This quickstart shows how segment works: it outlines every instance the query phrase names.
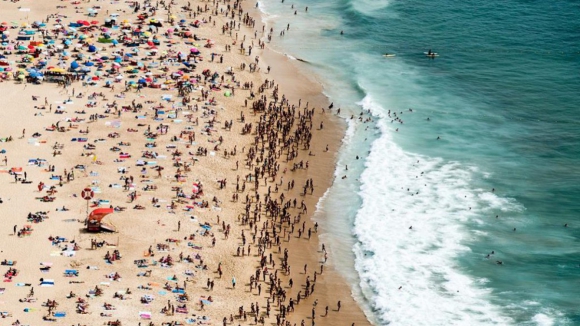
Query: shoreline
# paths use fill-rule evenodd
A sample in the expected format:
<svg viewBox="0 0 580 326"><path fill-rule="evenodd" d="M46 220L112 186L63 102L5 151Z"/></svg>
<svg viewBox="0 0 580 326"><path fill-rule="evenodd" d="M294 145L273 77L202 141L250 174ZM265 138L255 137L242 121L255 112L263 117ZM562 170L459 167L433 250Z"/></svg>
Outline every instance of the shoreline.
<svg viewBox="0 0 580 326"><path fill-rule="evenodd" d="M307 216L311 223L331 218L328 213L318 210L318 205L326 193L334 183L338 160L338 152L342 146L347 127L346 120L327 109L325 117L329 117L325 122L325 129L331 130L331 137L327 136L336 147L330 145L330 150L333 151L333 158L324 160L316 164L325 166L323 179L327 180L323 186L324 190L319 193L313 203L315 210ZM282 74L298 80L302 77L308 81L302 85L303 93L316 95L315 105L318 109L328 107L330 100L324 92L324 86L307 68L300 65L310 62L275 50L267 42L266 47L265 63L271 61L282 62L285 69ZM372 324L358 301L354 297L353 291L357 284L349 284L342 272L335 269L331 256L324 272L330 271L323 282L326 287L324 295L327 300L334 296L337 290L332 285L341 285L339 297L349 297L348 302L356 306L349 313L357 320L356 325L365 324ZM322 241L318 233L316 239L318 247L309 244L309 250L320 253L320 247ZM263 18L261 23L265 24L263 12L255 7L250 8ZM334 320L330 325L339 324L343 320ZM311 255L311 261L316 261L317 255ZM328 235L331 231L323 228L324 234ZM272 71L275 76L280 71L277 69ZM290 81L285 80L281 85L286 84ZM308 314L308 310L304 308L304 314ZM296 71L288 71L289 67ZM353 265L352 270L357 273ZM359 299L363 299L361 292ZM359 279L357 274L355 279ZM315 217L318 213L322 214Z"/></svg>
<svg viewBox="0 0 580 326"><path fill-rule="evenodd" d="M157 100L163 95L172 91L146 88L140 93L131 90L121 97L113 90L74 83L69 88L59 89L54 85L15 84L11 79L1 85L11 97L7 100L4 121L19 121L4 130L16 140L5 144L9 161L6 167L23 166L33 184L6 183L6 193L12 194L0 208L1 215L10 217L6 232L12 234L12 224L21 227L27 212L46 210L51 218L40 224L34 224L30 237L6 239L1 259L17 260L18 281L32 286L16 287L6 286L3 298L13 320L36 324L44 314L42 303L49 299L59 301L58 311L68 312L59 322L73 323L113 322L117 319L125 323L147 322L140 312L148 311L153 322L175 322L191 315L208 316L214 324L221 324L221 316L239 323L253 323L253 316L264 317L264 313L251 314L249 308L258 298L261 311L266 310L265 299L249 289L247 280L260 266L257 245L252 247L252 256L236 256L236 249L241 247L243 231L253 233L240 220L244 213L244 193L232 190L236 176L251 175L253 170L244 168L243 159L254 138L229 132L223 122L234 121L234 131L244 125L238 120L242 111L251 122L258 123L239 96L223 97L224 90L209 93L218 100L213 113L206 109L195 111L176 102ZM320 315L325 305L330 305L329 317L315 318L318 324L367 324L366 318L350 294L350 288L336 272L329 267L316 282L316 292L286 318L296 323L309 318L314 299L319 299L316 314ZM312 228L312 217L316 204L331 183L341 133L335 132L340 127L338 118L325 119L324 133L333 135L324 139L314 127L313 153L318 157L309 157L307 151L300 150L294 161L309 160L314 163L309 169L286 174L286 181L292 177L300 188L305 179L314 178L314 193L304 198L310 214L301 217ZM160 154L155 164L168 170L176 165L185 170L183 180L172 181L171 172L158 176L135 165L136 156L121 159L117 152L108 149L120 140L132 145L121 149L135 154L134 148L147 142L139 132L148 124L153 128L160 123L170 125L170 133L178 138L174 141L162 132L156 135ZM85 203L79 197L79 191L88 186L95 189L95 197L107 205L128 207L111 215L110 222L121 231L116 234L88 234L79 221L85 213ZM295 285L291 291L285 285L289 277L279 275L290 299L305 281L301 265L306 261L311 279L320 259L318 239L315 233L313 240L295 239L289 244L283 241L281 246L290 248L290 264ZM195 31L200 35L215 38L216 50L244 81L252 81L258 87L269 74L250 74L237 68L242 62L250 64L252 57L235 55L235 51L223 51L223 46L232 40L208 24ZM73 120L77 110L99 113L114 100L119 107L135 102L143 105L144 119L128 110L119 110L119 128L99 121ZM159 314L166 300L173 307L175 298L163 283L174 289L181 286L194 294L186 304L187 315ZM75 171L75 177L62 185L46 181L51 172L26 166L26 161L32 157L47 157L48 164L57 166L57 174ZM208 202L209 208L189 207L172 191L174 187L184 188L189 194L192 182L202 182L206 193L199 199ZM176 120L185 113L200 117L201 125L192 124L198 139L194 147L178 132L186 123ZM33 9L28 19L43 19L57 4L37 4L22 0L20 4L4 3L2 9L28 5ZM200 255L189 268L181 260L168 269L157 267L161 258L171 255L174 259L185 250L185 255ZM35 191L37 181L43 181L57 190L54 203L40 203L33 197L46 190ZM51 105L65 107L67 112L62 116L29 108L40 103L46 97ZM71 137L84 137L78 133L86 127L91 132L86 135L97 148L93 150L70 142ZM153 105L164 105L164 110L175 111L176 119L153 120ZM277 62L271 76L293 84L276 70L286 68L289 77L294 73L290 62ZM66 299L70 291L90 303L89 314L77 314L78 304L74 298ZM199 63L198 73L203 67L222 72L226 66L209 61L209 51L203 49L205 60ZM187 153L193 153L189 172L179 157L170 160L174 148ZM104 92L96 108L85 108L84 101L90 92ZM285 94L305 92L309 84L299 82L301 89L277 81ZM124 259L109 264L102 261L103 254L119 249ZM227 179L230 185L223 188L240 194L241 200L232 201L225 195L218 181ZM129 192L117 187L126 174L137 176ZM126 16L124 3L102 3L103 10L115 10ZM44 130L56 121L69 125L63 133ZM53 287L38 287L36 279L50 277L56 281ZM35 288L34 301L17 305L18 299L26 298L31 287ZM217 140L215 133L226 136L221 149L211 151ZM69 6L60 10L69 18L78 16L69 3L62 3ZM60 155L52 155L51 144L56 141L64 146ZM110 244L101 249L91 249L91 238ZM72 279L60 273L67 269L76 269L80 276ZM327 105L325 96L320 92L311 105ZM322 149L325 143L334 144L327 154L333 158L322 159ZM100 285L105 296L91 296L88 290ZM241 303L250 316L247 321L236 313ZM208 146L210 156L195 154L195 148ZM200 126L211 122L212 117L217 125L211 133ZM343 300L340 314L335 313L337 293ZM132 262L145 259L151 265L140 269ZM206 278L218 283L214 291L204 285ZM39 272L39 262L50 265L53 271ZM145 305L138 302L148 294L157 298ZM231 225L231 240L218 220ZM312 122L315 127L322 117L319 106ZM45 239L58 236L68 239L54 244ZM19 255L23 245L32 252L27 258ZM239 283L238 289L227 284L232 277ZM30 134L40 132L38 140L30 143ZM135 276L151 269L151 278ZM156 247L154 256L146 254L148 246ZM112 133L122 134L119 140L106 138ZM258 282L266 293L270 282ZM135 201L126 197L132 190L137 194ZM236 145L238 154L221 155L222 150L235 152ZM199 226L206 223L212 227L209 233ZM214 20L226 23L222 16L211 15ZM272 298L273 315L280 312L275 303ZM26 137L15 139L25 126ZM240 160L242 169L233 168L235 160ZM102 309L105 304L115 305L115 310ZM199 304L209 296L214 296L210 303ZM265 195L267 187L260 184L260 194ZM32 313L22 313L21 307L31 308ZM109 276L118 273L121 280L112 280ZM238 94L248 94L247 90L236 88ZM301 200L296 191L286 193ZM157 206L149 204L154 199L161 200ZM80 99L75 96L75 91L84 93ZM207 19L210 15L202 12L198 15ZM342 284L340 292L336 292L336 284ZM74 244L79 250L65 249ZM105 146L93 140L104 139ZM257 201L250 197L250 203L257 206ZM225 276L218 276L218 265ZM134 204L144 209L131 210ZM269 99L272 89L265 89ZM268 231L268 226L259 225L263 230ZM266 322L276 321L272 315ZM128 173L119 173L122 166ZM278 256L278 249L269 250ZM37 95L41 101L30 100ZM316 91L304 95L312 96Z"/></svg>
<svg viewBox="0 0 580 326"><path fill-rule="evenodd" d="M279 83L284 90L292 89L285 94L295 94L300 98L312 99L312 95L316 94L314 100L309 103L318 109L316 109L320 119L324 119L324 128L327 135L321 139L316 137L314 148L323 148L329 144L329 152L332 152L332 157L320 158L310 157L314 163L309 174L318 178L318 188L309 202L308 207L315 209L306 216L308 220L307 225L313 226L314 222L313 217L317 212L316 207L326 192L334 182L338 151L342 145L342 141L346 128L344 120L328 110L324 113L320 112L322 108L328 107L329 103L328 97L322 93L323 89L321 85L304 76L303 68L297 68L296 63L283 54L271 50L265 56L265 62L276 62L276 68L281 61L285 69L281 74L279 69L271 71L277 80L283 80ZM370 323L352 294L351 285L347 283L343 276L334 267L332 263L332 257L330 257L329 262L325 264L324 275L317 280L317 286L320 285L324 288L317 287L318 299L317 306L323 308L328 305L331 310L335 309L337 298L341 298L342 303L341 314L327 320L322 319L322 325L343 325L346 318L356 325L365 325ZM307 260L309 265L320 265L322 252L321 247L322 243L317 233L315 238L308 242L304 243L299 247L301 251L307 251L311 254L299 255L300 259L294 259L295 262ZM309 80L301 85L305 90L296 90L290 85L284 86L301 78ZM312 305L308 306L301 306L295 312L308 317ZM317 219L324 219L330 217L324 216ZM315 120L314 125L320 122ZM297 69L297 73L291 69Z"/></svg>

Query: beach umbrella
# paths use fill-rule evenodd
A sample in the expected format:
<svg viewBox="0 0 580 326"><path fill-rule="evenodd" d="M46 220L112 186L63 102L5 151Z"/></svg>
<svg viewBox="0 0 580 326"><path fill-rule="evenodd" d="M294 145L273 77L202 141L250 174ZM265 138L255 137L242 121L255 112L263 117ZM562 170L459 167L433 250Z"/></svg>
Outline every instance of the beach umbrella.
<svg viewBox="0 0 580 326"><path fill-rule="evenodd" d="M96 52L97 49L96 46L92 45L89 45L88 50L88 52Z"/></svg>
<svg viewBox="0 0 580 326"><path fill-rule="evenodd" d="M94 62L90 61L88 61L84 63L85 66L90 67L95 65Z"/></svg>
<svg viewBox="0 0 580 326"><path fill-rule="evenodd" d="M70 68L74 70L80 67L79 66L79 65L77 61L73 61L70 66Z"/></svg>

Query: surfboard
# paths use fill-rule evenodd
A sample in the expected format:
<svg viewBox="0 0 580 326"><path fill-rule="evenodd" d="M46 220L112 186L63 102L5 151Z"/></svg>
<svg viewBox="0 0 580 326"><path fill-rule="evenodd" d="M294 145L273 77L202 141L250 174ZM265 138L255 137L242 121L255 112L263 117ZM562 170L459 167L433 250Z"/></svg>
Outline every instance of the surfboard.
<svg viewBox="0 0 580 326"><path fill-rule="evenodd" d="M385 54L382 56L387 57L394 57L397 55L395 54Z"/></svg>
<svg viewBox="0 0 580 326"><path fill-rule="evenodd" d="M426 56L431 57L437 57L439 56L438 53L434 53L433 51L430 55L428 52L423 52Z"/></svg>

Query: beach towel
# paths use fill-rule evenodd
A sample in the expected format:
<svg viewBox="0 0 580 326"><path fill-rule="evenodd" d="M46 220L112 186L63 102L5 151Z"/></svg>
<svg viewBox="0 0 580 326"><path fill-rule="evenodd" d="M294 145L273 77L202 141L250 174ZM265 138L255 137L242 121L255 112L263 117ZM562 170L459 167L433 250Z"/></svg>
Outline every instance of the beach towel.
<svg viewBox="0 0 580 326"><path fill-rule="evenodd" d="M139 317L143 319L151 319L151 312L141 311L139 313Z"/></svg>
<svg viewBox="0 0 580 326"><path fill-rule="evenodd" d="M65 275L68 276L78 276L79 273L78 270L65 270Z"/></svg>
<svg viewBox="0 0 580 326"><path fill-rule="evenodd" d="M54 315L54 317L61 318L66 317L66 312L56 312Z"/></svg>

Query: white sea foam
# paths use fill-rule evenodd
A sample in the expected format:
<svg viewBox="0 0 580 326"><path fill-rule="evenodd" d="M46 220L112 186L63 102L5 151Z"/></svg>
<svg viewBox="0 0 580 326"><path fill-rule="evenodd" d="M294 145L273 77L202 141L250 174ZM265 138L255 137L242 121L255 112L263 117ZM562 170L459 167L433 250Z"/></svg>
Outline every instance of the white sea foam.
<svg viewBox="0 0 580 326"><path fill-rule="evenodd" d="M536 323L536 325L541 326L549 326L554 325L554 319L551 317L547 315L542 313L537 313L532 319L532 321Z"/></svg>
<svg viewBox="0 0 580 326"><path fill-rule="evenodd" d="M360 13L370 16L378 13L376 12L387 7L391 4L391 0L358 0L350 2L354 10L358 11ZM384 16L384 12L380 12L383 14Z"/></svg>
<svg viewBox="0 0 580 326"><path fill-rule="evenodd" d="M367 157L366 169L361 176L362 185L360 193L363 203L356 216L354 232L358 242L355 246L356 268L360 276L362 290L383 323L392 323L396 325L505 325L511 323L511 319L502 315L499 308L487 300L488 291L481 288L481 284L458 271L455 260L458 255L469 250L461 241L472 235L459 223L473 219L482 207L491 203L500 204L495 196L483 195L470 187L471 171L456 162L447 162L442 159L426 157L405 152L392 141L384 110L376 105L368 95L361 103L365 109L370 109L381 118L377 123L383 135L372 144L371 154ZM510 205L510 201L501 203Z"/></svg>

